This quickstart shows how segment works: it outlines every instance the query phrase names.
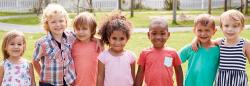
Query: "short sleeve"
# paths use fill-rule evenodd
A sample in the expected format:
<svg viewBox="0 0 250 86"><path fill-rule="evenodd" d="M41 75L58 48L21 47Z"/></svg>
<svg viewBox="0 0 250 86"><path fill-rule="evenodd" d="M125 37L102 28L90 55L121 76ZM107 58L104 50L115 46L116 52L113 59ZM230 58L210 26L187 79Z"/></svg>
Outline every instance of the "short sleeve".
<svg viewBox="0 0 250 86"><path fill-rule="evenodd" d="M188 47L190 46L186 46L184 47L179 51L179 55L183 64L185 62L189 59L189 52Z"/></svg>
<svg viewBox="0 0 250 86"><path fill-rule="evenodd" d="M131 64L135 62L136 60L136 56L134 52L129 52L130 56L129 54L130 58L130 62Z"/></svg>
<svg viewBox="0 0 250 86"><path fill-rule="evenodd" d="M182 62L178 54L177 55L177 51L175 50L172 55L173 55L174 59L173 57L174 60L173 65L176 66L181 65Z"/></svg>
<svg viewBox="0 0 250 86"><path fill-rule="evenodd" d="M145 59L146 59L145 55L145 51L142 51L140 54L139 59L137 63L139 65L144 66L146 61Z"/></svg>
<svg viewBox="0 0 250 86"><path fill-rule="evenodd" d="M36 42L34 51L33 56L33 60L38 61L39 61L42 56L43 50L42 45L38 42Z"/></svg>
<svg viewBox="0 0 250 86"><path fill-rule="evenodd" d="M107 62L107 54L108 52L107 51L103 51L100 55L99 53L98 60L100 61L104 64L108 63Z"/></svg>

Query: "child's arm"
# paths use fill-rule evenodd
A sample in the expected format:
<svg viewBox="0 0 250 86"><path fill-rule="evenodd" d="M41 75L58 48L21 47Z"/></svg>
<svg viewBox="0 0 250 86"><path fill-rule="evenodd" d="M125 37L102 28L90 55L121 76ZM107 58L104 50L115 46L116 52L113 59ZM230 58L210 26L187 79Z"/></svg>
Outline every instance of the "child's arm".
<svg viewBox="0 0 250 86"><path fill-rule="evenodd" d="M135 80L135 63L137 62L135 62L131 64L131 72L133 80Z"/></svg>
<svg viewBox="0 0 250 86"><path fill-rule="evenodd" d="M134 86L142 86L143 82L144 76L145 67L140 65L139 65L137 73L134 84Z"/></svg>
<svg viewBox="0 0 250 86"><path fill-rule="evenodd" d="M96 48L97 52L100 52L104 50L104 44L99 40L101 39L96 38L92 38L92 40L97 42L97 44Z"/></svg>
<svg viewBox="0 0 250 86"><path fill-rule="evenodd" d="M3 65L0 65L0 86L1 86L4 74L4 69Z"/></svg>
<svg viewBox="0 0 250 86"><path fill-rule="evenodd" d="M200 44L197 38L198 37L195 37L192 42L191 45L193 50L196 51L197 51L199 46L200 46Z"/></svg>
<svg viewBox="0 0 250 86"><path fill-rule="evenodd" d="M248 59L249 65L250 63L250 42L246 40L245 43L244 50L245 50L244 54L245 52L245 55Z"/></svg>
<svg viewBox="0 0 250 86"><path fill-rule="evenodd" d="M105 68L104 64L100 61L98 61L98 70L97 81L97 85L95 86L104 86L104 82L105 72Z"/></svg>
<svg viewBox="0 0 250 86"><path fill-rule="evenodd" d="M29 71L31 78L31 86L36 86L36 84L34 74L33 64L31 62L29 66L30 68L29 70L30 72Z"/></svg>
<svg viewBox="0 0 250 86"><path fill-rule="evenodd" d="M32 62L36 71L40 78L40 74L41 66L39 62L40 61L37 61L33 60Z"/></svg>
<svg viewBox="0 0 250 86"><path fill-rule="evenodd" d="M174 66L175 70L176 77L177 85L178 86L183 86L183 73L181 65L177 65L179 66Z"/></svg>

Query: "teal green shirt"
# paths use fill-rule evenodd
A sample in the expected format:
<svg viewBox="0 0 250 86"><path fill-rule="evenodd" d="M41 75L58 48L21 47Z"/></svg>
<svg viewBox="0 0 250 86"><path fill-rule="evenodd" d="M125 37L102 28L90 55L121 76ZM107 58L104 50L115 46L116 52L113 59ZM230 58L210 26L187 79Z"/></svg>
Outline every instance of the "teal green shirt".
<svg viewBox="0 0 250 86"><path fill-rule="evenodd" d="M216 46L209 48L200 47L196 52L192 50L191 45L188 45L186 46L180 50L180 57L182 61L182 63L186 63L184 62L188 61L188 67L185 78L184 82L184 86L213 86L213 83L215 79L216 74L219 64L219 46Z"/></svg>

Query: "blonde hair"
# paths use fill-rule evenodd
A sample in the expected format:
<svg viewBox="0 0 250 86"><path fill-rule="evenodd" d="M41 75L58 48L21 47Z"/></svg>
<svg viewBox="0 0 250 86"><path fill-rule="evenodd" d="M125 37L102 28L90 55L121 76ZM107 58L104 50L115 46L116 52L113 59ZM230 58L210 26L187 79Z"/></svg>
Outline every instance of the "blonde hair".
<svg viewBox="0 0 250 86"><path fill-rule="evenodd" d="M243 29L245 25L244 22L245 24L245 19L243 14L240 12L236 10L229 10L221 14L220 19L220 26L222 29L222 23L224 22L222 22L225 18L229 18L235 21L239 21L242 27L242 29Z"/></svg>
<svg viewBox="0 0 250 86"><path fill-rule="evenodd" d="M67 25L66 26L70 25L68 24L69 22L69 17L67 12L61 5L52 3L53 4L49 4L43 11L42 17L41 18L41 22L45 31L48 32L49 32L49 26L47 21L52 17L59 15L63 15L65 18Z"/></svg>
<svg viewBox="0 0 250 86"><path fill-rule="evenodd" d="M7 53L6 48L8 43L12 40L17 37L22 37L24 46L23 49L24 49L21 55L23 55L26 47L26 42L24 34L22 32L15 30L13 30L8 32L4 35L2 45L2 52L4 61L5 60L9 58L7 57L11 56Z"/></svg>
<svg viewBox="0 0 250 86"><path fill-rule="evenodd" d="M193 30L195 30L197 25L200 24L203 26L208 26L209 24L211 28L214 29L215 29L215 23L214 19L211 15L207 14L201 14L197 16L194 20L194 26Z"/></svg>
<svg viewBox="0 0 250 86"><path fill-rule="evenodd" d="M91 30L91 38L93 38L96 32L96 28L97 24L94 17L91 13L87 12L82 12L84 13L81 13L75 17L73 24L74 31L75 30L77 30L81 28L87 28Z"/></svg>

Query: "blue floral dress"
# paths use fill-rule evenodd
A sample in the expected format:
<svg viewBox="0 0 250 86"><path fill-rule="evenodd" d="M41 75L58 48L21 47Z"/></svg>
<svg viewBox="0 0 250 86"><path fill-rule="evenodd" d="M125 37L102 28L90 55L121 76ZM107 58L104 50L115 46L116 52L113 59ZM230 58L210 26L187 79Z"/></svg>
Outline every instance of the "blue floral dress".
<svg viewBox="0 0 250 86"><path fill-rule="evenodd" d="M14 64L9 61L10 60L5 60L3 63L4 70L4 74L2 83L1 83L2 85L0 86L31 86L31 77L29 71L30 73L29 68L29 62L26 60L21 60L23 61L19 64Z"/></svg>

